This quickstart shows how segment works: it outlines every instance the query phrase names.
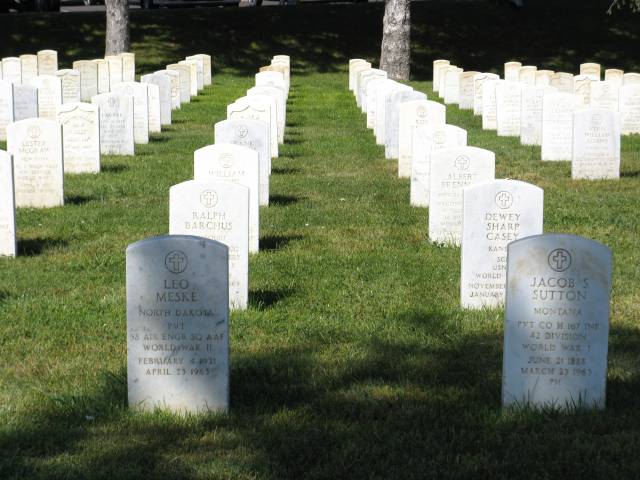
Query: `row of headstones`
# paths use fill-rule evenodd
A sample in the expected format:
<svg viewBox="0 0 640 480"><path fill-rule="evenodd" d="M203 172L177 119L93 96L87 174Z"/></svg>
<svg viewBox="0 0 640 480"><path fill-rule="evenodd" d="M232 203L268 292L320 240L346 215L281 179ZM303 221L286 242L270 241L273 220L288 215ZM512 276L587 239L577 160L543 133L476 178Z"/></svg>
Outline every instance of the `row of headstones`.
<svg viewBox="0 0 640 480"><path fill-rule="evenodd" d="M127 258L128 400L131 408L146 410L163 408L178 412L197 412L211 410L228 410L229 403L229 309L246 309L248 298L248 257L259 250L259 205L268 205L270 163L277 155L277 145L283 141L290 73L290 58L285 55L276 55L269 66L255 76L255 86L227 108L227 120L215 123L215 143L194 151L194 179L173 186L170 190L169 235L143 240L128 246Z"/></svg>
<svg viewBox="0 0 640 480"><path fill-rule="evenodd" d="M434 60L433 65L433 86L446 104L456 104L462 109L473 110L474 114L482 116L483 130L495 130L499 136L519 136L522 145L541 145L541 158L545 161L572 161L572 179L617 179L620 175L620 135L640 134L640 74L610 68L605 71L605 81L600 81L601 69L600 64L588 63L580 65L580 75L538 69L534 66L523 66L518 62L506 62L504 68L504 80L494 73L466 72L444 60Z"/></svg>
<svg viewBox="0 0 640 480"><path fill-rule="evenodd" d="M379 134L383 122L387 134L386 158L400 158L388 143L398 141L400 151L405 143L412 179L412 190L420 206L429 206L429 240L447 245L461 245L461 305L465 308L493 308L505 305L503 404L564 407L577 405L603 407L605 398L606 367L611 279L611 254L606 246L588 239L566 234L543 234L543 191L538 187L518 180L495 179L495 156L493 152L466 145L466 130L445 123L446 111L443 105L425 99L425 95L386 79L386 74L360 59L350 60L350 87L362 105L367 104L368 122L373 115L373 130ZM421 196L414 192L414 182L419 184ZM416 93L423 98L414 99Z"/></svg>
<svg viewBox="0 0 640 480"><path fill-rule="evenodd" d="M30 118L7 124L7 152L0 151L1 172L0 177L2 200L0 204L0 215L2 228L0 242L0 255L16 256L16 240L15 208L25 207L44 208L64 205L64 173L99 173L101 153L134 155L134 143L148 143L149 131L161 131L161 124L171 124L171 108L178 108L172 104L172 78L178 82L182 71L188 80L194 69L180 66L181 72L158 72L141 77L149 83L122 82L114 86L112 92L94 95L91 104L79 102L60 105L57 109L55 121L44 118ZM203 73L205 63L202 55L199 64ZM169 109L168 118L163 122L164 117L161 112ZM0 84L10 85L9 92L14 85L0 79Z"/></svg>

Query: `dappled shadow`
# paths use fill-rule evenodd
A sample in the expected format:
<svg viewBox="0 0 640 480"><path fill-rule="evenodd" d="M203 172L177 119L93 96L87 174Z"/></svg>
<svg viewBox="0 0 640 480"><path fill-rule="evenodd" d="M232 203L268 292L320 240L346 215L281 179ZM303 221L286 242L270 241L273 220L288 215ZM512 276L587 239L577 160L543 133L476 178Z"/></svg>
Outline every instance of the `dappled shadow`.
<svg viewBox="0 0 640 480"><path fill-rule="evenodd" d="M620 176L626 178L635 178L640 176L640 170L636 170L628 171L623 170L620 172Z"/></svg>
<svg viewBox="0 0 640 480"><path fill-rule="evenodd" d="M82 205L97 199L94 195L65 195L64 201L66 205Z"/></svg>
<svg viewBox="0 0 640 480"><path fill-rule="evenodd" d="M264 236L259 239L259 251L273 251L282 249L287 246L290 242L300 240L304 238L303 236L299 235L274 235L270 236Z"/></svg>
<svg viewBox="0 0 640 480"><path fill-rule="evenodd" d="M120 173L129 170L130 167L128 165L124 164L107 163L103 163L101 166L101 171L107 173Z"/></svg>
<svg viewBox="0 0 640 480"><path fill-rule="evenodd" d="M46 251L59 247L65 247L69 244L67 241L59 238L39 238L23 239L17 239L17 252L18 256L34 256L39 255Z"/></svg>
<svg viewBox="0 0 640 480"><path fill-rule="evenodd" d="M300 201L302 198L297 196L285 195L274 194L269 196L269 206L286 206L294 204Z"/></svg>
<svg viewBox="0 0 640 480"><path fill-rule="evenodd" d="M272 169L271 173L274 174L281 175L296 174L301 172L301 169L292 167L272 167ZM289 157L291 155L286 155L282 155L285 156Z"/></svg>
<svg viewBox="0 0 640 480"><path fill-rule="evenodd" d="M249 304L250 308L254 308L260 310L264 310L272 307L279 302L293 294L293 290L288 289L268 290L261 289L259 290L249 290Z"/></svg>

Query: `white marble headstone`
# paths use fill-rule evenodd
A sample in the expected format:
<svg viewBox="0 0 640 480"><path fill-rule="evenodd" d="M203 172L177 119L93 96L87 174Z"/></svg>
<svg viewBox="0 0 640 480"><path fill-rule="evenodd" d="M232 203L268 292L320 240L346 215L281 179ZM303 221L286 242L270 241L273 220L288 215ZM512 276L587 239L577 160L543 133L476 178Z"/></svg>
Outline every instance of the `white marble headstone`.
<svg viewBox="0 0 640 480"><path fill-rule="evenodd" d="M592 82L590 86L590 106L593 108L608 109L614 112L618 112L619 104L619 87L614 84L606 82Z"/></svg>
<svg viewBox="0 0 640 480"><path fill-rule="evenodd" d="M161 133L161 108L160 91L158 85L151 83L147 83L148 116L149 133Z"/></svg>
<svg viewBox="0 0 640 480"><path fill-rule="evenodd" d="M445 84L445 88L444 103L448 105L449 104L458 104L460 96L460 76L463 72L463 68L449 67L446 72L444 78Z"/></svg>
<svg viewBox="0 0 640 480"><path fill-rule="evenodd" d="M73 61L73 69L78 71L80 74L80 83L81 101L86 102L90 102L92 97L98 93L98 63L88 60Z"/></svg>
<svg viewBox="0 0 640 480"><path fill-rule="evenodd" d="M109 68L109 77L110 91L114 91L114 87L123 81L123 61L121 56L115 55L109 55L104 58L108 62Z"/></svg>
<svg viewBox="0 0 640 480"><path fill-rule="evenodd" d="M536 86L524 85L522 89L522 96L520 126L520 140L522 145L541 145L542 129L542 108L544 95L558 92L554 87L546 86Z"/></svg>
<svg viewBox="0 0 640 480"><path fill-rule="evenodd" d="M134 101L134 135L135 143L140 144L147 144L149 141L149 113L148 90L148 84L143 84L136 82L122 82L112 87L112 92L133 97Z"/></svg>
<svg viewBox="0 0 640 480"><path fill-rule="evenodd" d="M626 85L619 88L619 107L621 127L621 132L623 135L636 134L640 134L640 85Z"/></svg>
<svg viewBox="0 0 640 480"><path fill-rule="evenodd" d="M172 89L170 76L163 73L155 72L156 73L141 76L141 83L153 84L157 86L158 90L160 110L160 121L161 125L171 125L172 96L171 87ZM153 94L150 91L150 96Z"/></svg>
<svg viewBox="0 0 640 480"><path fill-rule="evenodd" d="M14 121L14 107L13 84L9 81L0 79L0 141L6 141L7 136L6 127Z"/></svg>
<svg viewBox="0 0 640 480"><path fill-rule="evenodd" d="M36 87L38 91L38 112L40 118L52 120L57 120L57 114L58 110L62 104L62 86L61 79L54 75L47 75L43 76L38 76L30 80L29 84Z"/></svg>
<svg viewBox="0 0 640 480"><path fill-rule="evenodd" d="M81 101L81 79L79 71L71 69L65 69L56 71L56 76L61 79L62 103L76 103Z"/></svg>
<svg viewBox="0 0 640 480"><path fill-rule="evenodd" d="M154 74L166 76L170 82L171 108L171 110L180 109L181 105L180 77L180 73L175 70L158 70Z"/></svg>
<svg viewBox="0 0 640 480"><path fill-rule="evenodd" d="M97 72L97 93L106 93L110 92L110 80L111 76L110 71L110 66L108 61L104 59L95 59L90 61L96 64Z"/></svg>
<svg viewBox="0 0 640 480"><path fill-rule="evenodd" d="M573 122L573 144L571 169L573 179L618 179L620 175L620 124L618 114L610 110L590 108L575 112Z"/></svg>
<svg viewBox="0 0 640 480"><path fill-rule="evenodd" d="M15 121L38 117L38 90L35 86L27 85L21 85L13 84L14 117Z"/></svg>
<svg viewBox="0 0 640 480"><path fill-rule="evenodd" d="M13 170L13 163L11 155L0 149L0 256L10 256L15 257L17 252L16 233L15 210L14 177Z"/></svg>
<svg viewBox="0 0 640 480"><path fill-rule="evenodd" d="M284 132L286 124L286 107L284 91L278 87L270 86L261 86L259 87L253 87L247 90L247 96L263 96L265 95L274 98L276 102L276 119L278 126L278 143L280 144L284 143Z"/></svg>
<svg viewBox="0 0 640 480"><path fill-rule="evenodd" d="M483 86L486 81L493 80L499 80L499 76L497 74L489 73L481 73L474 75L474 101L473 105L474 115L482 116L483 111Z"/></svg>
<svg viewBox="0 0 640 480"><path fill-rule="evenodd" d="M135 63L135 53L127 52L123 52L119 54L122 60L122 82L135 82L135 72L136 68Z"/></svg>
<svg viewBox="0 0 640 480"><path fill-rule="evenodd" d="M572 154L573 113L577 108L579 104L579 99L572 93L566 93L560 92L556 93L545 94L543 98L542 119L541 152L542 161L566 161L571 160Z"/></svg>
<svg viewBox="0 0 640 480"><path fill-rule="evenodd" d="M275 104L275 100L271 97L253 96L247 96L238 99L233 103L227 106L227 119L250 119L264 122L268 125L270 145L270 150L271 158L278 158L278 147L277 116Z"/></svg>
<svg viewBox="0 0 640 480"><path fill-rule="evenodd" d="M496 86L505 80L493 79L484 81L481 85L482 93L481 92L482 100L482 130L497 130L497 107Z"/></svg>
<svg viewBox="0 0 640 480"><path fill-rule="evenodd" d="M520 136L521 105L522 99L522 84L508 81L496 83L496 123L498 136Z"/></svg>
<svg viewBox="0 0 640 480"><path fill-rule="evenodd" d="M385 120L386 124L385 129L385 157L388 159L399 159L399 142L400 112L401 106L406 102L421 100L426 100L427 96L423 93L412 90L401 90L387 97Z"/></svg>
<svg viewBox="0 0 640 480"><path fill-rule="evenodd" d="M38 76L38 60L37 55L31 54L20 55L21 69L21 79L22 83L26 83L31 79Z"/></svg>
<svg viewBox="0 0 640 480"><path fill-rule="evenodd" d="M584 63L580 65L580 74L588 77L594 81L600 81L601 77L601 65L597 63Z"/></svg>
<svg viewBox="0 0 640 480"><path fill-rule="evenodd" d="M519 71L519 83L526 85L536 85L536 78L537 66L526 65L528 66L522 66Z"/></svg>
<svg viewBox="0 0 640 480"><path fill-rule="evenodd" d="M458 104L460 109L465 110L472 110L474 107L474 90L475 76L481 73L480 72L474 71L463 71L459 77L459 100Z"/></svg>
<svg viewBox="0 0 640 480"><path fill-rule="evenodd" d="M182 60L178 62L178 65L183 65L189 69L189 86L190 96L194 97L198 95L198 73L197 62L193 61Z"/></svg>
<svg viewBox="0 0 640 480"><path fill-rule="evenodd" d="M433 69L432 71L433 75L432 79L433 85L433 89L435 92L439 92L439 88L440 72L441 69L450 65L450 60L439 59L433 61Z"/></svg>
<svg viewBox="0 0 640 480"><path fill-rule="evenodd" d="M99 106L100 142L100 150L102 154L121 155L135 155L134 136L134 102L133 97L112 92L97 95L92 98L92 104Z"/></svg>
<svg viewBox="0 0 640 480"><path fill-rule="evenodd" d="M191 93L191 69L188 65L180 64L171 64L166 66L166 70L175 71L179 72L180 98L181 103L190 103Z"/></svg>
<svg viewBox="0 0 640 480"><path fill-rule="evenodd" d="M513 61L504 63L504 80L508 81L519 82L519 71L522 66L521 62Z"/></svg>
<svg viewBox="0 0 640 480"><path fill-rule="evenodd" d="M3 79L12 83L22 83L21 78L21 60L17 57L6 57L2 59L2 65Z"/></svg>
<svg viewBox="0 0 640 480"><path fill-rule="evenodd" d="M53 50L42 50L37 52L38 70L38 76L49 75L54 76L59 69L58 64L58 60L57 51Z"/></svg>
<svg viewBox="0 0 640 480"><path fill-rule="evenodd" d="M624 75L624 71L619 69L606 69L604 75L604 81L608 82L615 85L619 87L623 85Z"/></svg>
<svg viewBox="0 0 640 480"><path fill-rule="evenodd" d="M98 105L83 103L67 103L61 107L58 116L59 121L62 127L63 143L64 169L65 173L100 173L100 131Z"/></svg>

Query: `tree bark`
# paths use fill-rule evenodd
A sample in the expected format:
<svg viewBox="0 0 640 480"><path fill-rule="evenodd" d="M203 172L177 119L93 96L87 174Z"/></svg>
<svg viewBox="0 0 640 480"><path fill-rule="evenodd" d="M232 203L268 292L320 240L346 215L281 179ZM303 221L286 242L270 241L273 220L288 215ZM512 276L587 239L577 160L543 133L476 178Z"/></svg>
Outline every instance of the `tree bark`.
<svg viewBox="0 0 640 480"><path fill-rule="evenodd" d="M116 55L120 53L129 51L130 46L129 27L129 17L128 0L105 0L106 12L106 43L105 55Z"/></svg>
<svg viewBox="0 0 640 480"><path fill-rule="evenodd" d="M410 0L385 0L385 11L383 21L383 38L381 47L380 68L386 71L389 78L396 80L409 80L410 72Z"/></svg>

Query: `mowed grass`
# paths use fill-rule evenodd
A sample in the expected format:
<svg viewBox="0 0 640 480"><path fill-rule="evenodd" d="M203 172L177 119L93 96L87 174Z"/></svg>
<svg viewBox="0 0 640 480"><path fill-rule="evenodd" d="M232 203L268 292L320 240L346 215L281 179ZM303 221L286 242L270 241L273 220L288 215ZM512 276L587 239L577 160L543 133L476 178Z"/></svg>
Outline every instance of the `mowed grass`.
<svg viewBox="0 0 640 480"><path fill-rule="evenodd" d="M395 162L385 160L346 86L348 57L376 58L382 10L380 4L283 8L135 12L133 38L140 73L150 72L189 53L208 52L216 57L215 84L174 115L174 123L131 157L104 157L102 174L65 176L66 206L47 210L21 209L18 213L19 258L0 260L0 478L326 479L499 478L637 478L639 473L640 417L637 406L640 390L640 269L639 264L640 138L624 137L620 181L571 181L568 163L541 163L540 150L480 129L480 119L448 106L448 122L469 130L469 144L495 151L498 178L517 178L545 189L545 231L576 233L608 244L614 259L607 407L603 412L503 412L500 406L503 311L462 311L458 305L460 250L430 245L426 236L427 210L409 207L409 181L397 179ZM165 413L141 414L127 410L126 400L125 248L129 243L168 231L168 194L170 186L192 177L192 151L213 142L213 123L225 117L225 107L252 85L254 71L277 53L291 53L293 66L285 143L273 164L270 207L261 209L261 251L250 260L250 309L231 314L231 410L227 415L177 416ZM414 6L414 87L435 98L428 82L431 59L443 56L466 68L498 71L511 54L525 63L575 71L580 61L594 59L629 70L637 68L637 29L627 17L597 17L599 10L560 3L554 10L543 3L526 16L489 4L454 5L431 2ZM2 56L57 46L64 67L72 60L101 55L102 15L0 16ZM522 41L535 30L541 48ZM67 30L74 18L82 25Z"/></svg>

